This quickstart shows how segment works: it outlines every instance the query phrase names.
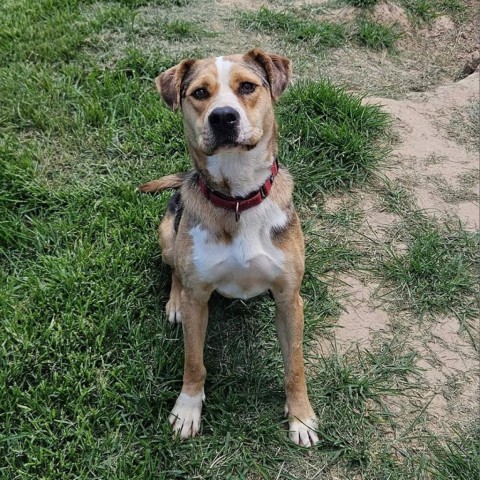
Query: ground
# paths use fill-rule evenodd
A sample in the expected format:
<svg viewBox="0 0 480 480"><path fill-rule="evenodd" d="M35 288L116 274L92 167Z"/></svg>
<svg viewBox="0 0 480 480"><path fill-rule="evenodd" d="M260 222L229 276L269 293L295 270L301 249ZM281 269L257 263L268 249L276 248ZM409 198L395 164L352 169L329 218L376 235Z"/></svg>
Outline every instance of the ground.
<svg viewBox="0 0 480 480"><path fill-rule="evenodd" d="M398 0L256 1L138 0L104 1L8 0L0 8L0 265L0 319L3 331L0 344L0 473L5 479L135 478L478 479L480 462L478 400L479 112L478 43L474 3L469 0ZM292 57L294 80L277 107L281 136L279 158L295 175L297 205L307 242L306 271L302 293L305 303L305 348L310 399L319 418L320 445L309 451L289 445L283 414L282 364L272 321L274 308L268 296L247 303L214 296L205 355L208 374L202 436L185 443L173 438L166 419L181 385L183 351L181 330L169 326L164 310L168 295L169 271L161 262L155 231L170 194L140 195L135 187L149 179L189 168L179 117L162 106L154 90L154 76L182 59L243 51L255 47Z"/></svg>
<svg viewBox="0 0 480 480"><path fill-rule="evenodd" d="M478 159L472 147L464 144L448 132L453 118L460 112L468 113L472 100L478 98L479 74L472 74L467 78L422 94L410 94L404 101L369 96L365 101L379 103L394 118L394 128L399 136L389 156L391 162L388 169L379 172L389 189L400 189L407 197L399 199L405 209L419 208L426 216L443 219L454 218L462 222L466 229L474 231L478 229L479 216L478 195ZM435 321L418 326L416 319L381 301L378 281L364 275L356 276L349 273L338 278L339 290L348 296L334 330L335 350L346 351L358 343L362 349L371 349L393 336L401 324L408 332L408 347L418 354L418 364L433 398L427 410L438 429L450 425L453 420L460 423L476 416L478 387L478 357L475 343L471 343L471 333L463 331L456 315L442 316ZM391 241L386 235L399 224L402 216L385 210L376 183L373 188L357 190L329 198L326 205L327 212L336 212L346 200L355 205L363 214L364 222L360 227L365 235L373 235L376 249ZM321 352L331 352L329 340L321 339L318 344ZM464 385L452 395L450 390L452 379ZM466 184L461 181L467 178L472 180Z"/></svg>

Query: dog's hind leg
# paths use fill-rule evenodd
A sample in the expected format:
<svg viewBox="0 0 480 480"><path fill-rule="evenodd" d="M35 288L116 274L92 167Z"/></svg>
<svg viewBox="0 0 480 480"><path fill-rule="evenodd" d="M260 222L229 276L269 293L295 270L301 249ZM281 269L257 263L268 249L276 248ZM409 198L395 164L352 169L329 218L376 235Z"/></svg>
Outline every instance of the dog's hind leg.
<svg viewBox="0 0 480 480"><path fill-rule="evenodd" d="M172 280L169 300L166 305L166 313L170 323L181 323L180 302L181 298L182 286L181 282L175 270L174 263L175 244L176 234L174 226L175 216L170 210L165 216L159 227L159 241L162 251L162 258L165 263L172 267Z"/></svg>
<svg viewBox="0 0 480 480"><path fill-rule="evenodd" d="M170 294L169 300L166 305L166 312L168 319L170 323L181 323L182 319L180 307L181 299L181 293L183 288L181 282L176 273L174 269L172 273L172 278Z"/></svg>

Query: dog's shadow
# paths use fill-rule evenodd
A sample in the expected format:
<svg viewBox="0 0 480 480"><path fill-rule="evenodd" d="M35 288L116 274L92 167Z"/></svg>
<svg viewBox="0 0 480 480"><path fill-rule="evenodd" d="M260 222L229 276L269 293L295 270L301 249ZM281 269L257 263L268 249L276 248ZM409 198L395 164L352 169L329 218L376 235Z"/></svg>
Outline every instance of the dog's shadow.
<svg viewBox="0 0 480 480"><path fill-rule="evenodd" d="M281 367L280 349L277 342L274 318L275 308L273 300L266 294L246 301L227 299L214 292L209 302L209 324L205 348L206 360L212 361L214 371L220 373L240 373L253 368L256 374L261 374L263 370L265 375L269 375L272 360Z"/></svg>
<svg viewBox="0 0 480 480"><path fill-rule="evenodd" d="M205 389L208 399L205 411L205 429L210 423L223 422L228 423L232 422L238 429L239 434L246 434L245 428L249 429L260 423L265 423L270 426L283 420L283 410L285 399L283 387L284 369L275 327L275 304L268 294L244 301L227 299L218 294L214 293L209 303L209 323L205 348L205 365L208 373Z"/></svg>
<svg viewBox="0 0 480 480"><path fill-rule="evenodd" d="M209 319L204 352L204 361L207 371L205 391L208 398L207 409L212 412L219 409L223 412L236 409L236 405L242 404L244 408L254 407L255 411L264 406L278 413L283 410L284 395L283 390L283 363L275 327L275 304L268 293L245 301L226 298L214 292L209 302ZM160 296L159 308L163 310L169 296L170 280L170 270L163 265L160 268L160 286L155 293ZM180 326L170 325L166 328L178 338L175 365L183 365L183 337ZM178 393L181 387L182 371L176 368L170 372L172 382L178 385ZM162 321L168 322L162 313Z"/></svg>

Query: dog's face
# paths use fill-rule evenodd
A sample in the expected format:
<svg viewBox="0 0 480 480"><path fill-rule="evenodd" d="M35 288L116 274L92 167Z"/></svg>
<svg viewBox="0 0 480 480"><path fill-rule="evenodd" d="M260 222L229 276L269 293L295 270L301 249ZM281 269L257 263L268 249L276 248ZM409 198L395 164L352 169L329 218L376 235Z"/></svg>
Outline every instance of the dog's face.
<svg viewBox="0 0 480 480"><path fill-rule="evenodd" d="M156 80L157 89L168 106L174 110L181 108L183 114L186 138L191 146L207 155L211 155L223 149L252 149L271 129L274 122L273 113L273 101L277 100L288 84L291 76L291 61L278 55L269 54L257 49L244 54L198 60L185 60L161 74Z"/></svg>

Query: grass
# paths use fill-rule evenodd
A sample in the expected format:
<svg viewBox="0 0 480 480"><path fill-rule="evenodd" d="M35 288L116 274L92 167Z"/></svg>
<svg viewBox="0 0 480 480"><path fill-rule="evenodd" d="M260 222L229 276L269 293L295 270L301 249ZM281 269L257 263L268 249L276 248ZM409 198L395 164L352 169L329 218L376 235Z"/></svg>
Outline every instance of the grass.
<svg viewBox="0 0 480 480"><path fill-rule="evenodd" d="M4 3L0 8L0 12L2 19L2 28L0 32L0 67L7 67L12 62L20 61L39 62L67 62L76 56L78 49L89 44L90 40L89 36L110 25L123 25L123 19L126 14L125 8L120 5L110 5L98 10L94 17L87 15L80 1L41 0L35 5L26 1ZM42 31L42 36L38 35L38 31ZM67 25L74 28L66 28Z"/></svg>
<svg viewBox="0 0 480 480"><path fill-rule="evenodd" d="M383 187L380 192L385 210L390 213L402 215L413 211L415 206L411 194L402 186L387 179L383 182Z"/></svg>
<svg viewBox="0 0 480 480"><path fill-rule="evenodd" d="M416 376L415 356L405 353L402 346L394 340L374 352L349 351L345 356L334 355L328 358L323 358L317 367L312 386L322 392L316 397L314 408L322 413L319 419L322 428L324 445L333 448L341 448L344 456L352 465L370 465L380 442L378 426L382 425L386 429L392 421L392 415L385 400L387 396L404 394L411 388L415 388L415 383L407 379L408 375Z"/></svg>
<svg viewBox="0 0 480 480"><path fill-rule="evenodd" d="M423 22L430 23L438 16L438 13L433 2L430 0L408 0L406 4L407 11L416 19Z"/></svg>
<svg viewBox="0 0 480 480"><path fill-rule="evenodd" d="M432 451L434 455L434 461L430 469L435 478L439 480L457 479L470 479L477 478L480 474L480 445L477 426L465 432L458 431L454 431L454 437L447 442L435 441L432 446Z"/></svg>
<svg viewBox="0 0 480 480"><path fill-rule="evenodd" d="M478 202L479 197L477 185L478 179L478 171L473 170L457 176L456 181L456 186L446 181L444 177L435 178L431 180L435 185L439 193L444 200L449 203L472 202Z"/></svg>
<svg viewBox="0 0 480 480"><path fill-rule="evenodd" d="M421 219L410 226L410 228L405 251L398 252L392 247L387 248L379 268L389 286L389 294L402 309L407 309L422 317L427 314L432 315L450 314L462 318L474 318L478 314L477 279L479 238L477 234L465 230L460 226L439 226L431 221Z"/></svg>
<svg viewBox="0 0 480 480"><path fill-rule="evenodd" d="M153 87L156 74L180 61L173 45L189 34L193 43L206 32L195 31L188 19L171 23L170 48L149 52L142 48L142 36L132 29L132 20L144 7L164 9L186 8L183 0L100 2L22 0L1 5L0 80L0 376L0 477L9 479L148 478L313 478L320 473L344 472L346 477L411 479L474 473L476 454L469 432L459 432L453 444L422 431L414 420L397 417L388 404L393 397L408 399L420 389L414 354L396 338L369 350L318 356L313 348L320 333L330 330L342 304L323 283L324 275L354 269L360 260L355 243L342 235L361 218L348 206L328 215L322 209L324 194L362 184L384 159L384 142L389 120L376 106L362 106L360 98L324 81L298 82L278 105L282 132L281 161L289 164L297 180L297 200L307 240L307 266L302 293L305 300L305 330L310 397L320 418L321 443L310 455L288 443L282 411L284 402L282 361L272 321L275 306L267 296L247 303L213 297L205 358L208 374L202 436L184 443L172 438L166 419L180 388L183 363L182 330L168 326L164 312L170 273L161 261L155 231L170 194L142 196L134 188L147 179L188 168L189 160L183 140L181 117L162 106ZM136 40L104 62L112 35ZM459 255L473 250L455 239Z"/></svg>
<svg viewBox="0 0 480 480"><path fill-rule="evenodd" d="M199 39L210 36L215 36L215 33L207 31L201 28L195 23L183 20L175 20L165 23L161 28L162 34L167 40L174 41L199 40Z"/></svg>
<svg viewBox="0 0 480 480"><path fill-rule="evenodd" d="M460 21L466 13L467 9L465 3L460 0L403 0L403 3L412 17L419 22L430 23L436 18L441 15L451 15L455 20Z"/></svg>
<svg viewBox="0 0 480 480"><path fill-rule="evenodd" d="M337 47L343 45L347 38L347 28L342 24L338 23L314 21L303 19L288 11L275 11L262 6L257 12L244 11L238 12L239 25L248 30L254 30L263 31L285 35L286 40L292 43L306 43L313 51L327 47Z"/></svg>
<svg viewBox="0 0 480 480"><path fill-rule="evenodd" d="M466 146L468 150L476 152L480 151L480 144L479 140L480 134L480 101L476 98L472 98L466 108L460 109L453 111L449 122L447 126L447 133L450 138Z"/></svg>
<svg viewBox="0 0 480 480"><path fill-rule="evenodd" d="M311 201L320 193L338 188L348 188L356 182L363 182L372 170L383 160L386 150L377 140L386 133L389 118L377 106L362 105L360 97L348 93L326 81L305 81L290 88L281 100L278 109L282 142L280 146L280 159L284 159L296 178L308 178L310 182L297 185L297 195Z"/></svg>
<svg viewBox="0 0 480 480"><path fill-rule="evenodd" d="M396 42L401 36L400 31L395 27L390 25L386 25L364 18L359 20L358 25L357 41L362 45L374 50L382 50L384 49L392 51L395 49Z"/></svg>
<svg viewBox="0 0 480 480"><path fill-rule="evenodd" d="M238 12L239 25L245 29L273 33L281 36L292 44L304 44L313 51L320 51L328 47L341 47L351 41L355 41L361 45L376 50L385 49L394 51L396 41L400 38L400 32L392 26L382 24L361 18L356 27L354 23L337 23L314 19L303 18L287 10L281 11L275 11L262 6L258 11L242 11Z"/></svg>
<svg viewBox="0 0 480 480"><path fill-rule="evenodd" d="M131 8L135 9L139 7L152 6L168 7L181 6L185 6L190 4L192 0L118 0L118 2Z"/></svg>

